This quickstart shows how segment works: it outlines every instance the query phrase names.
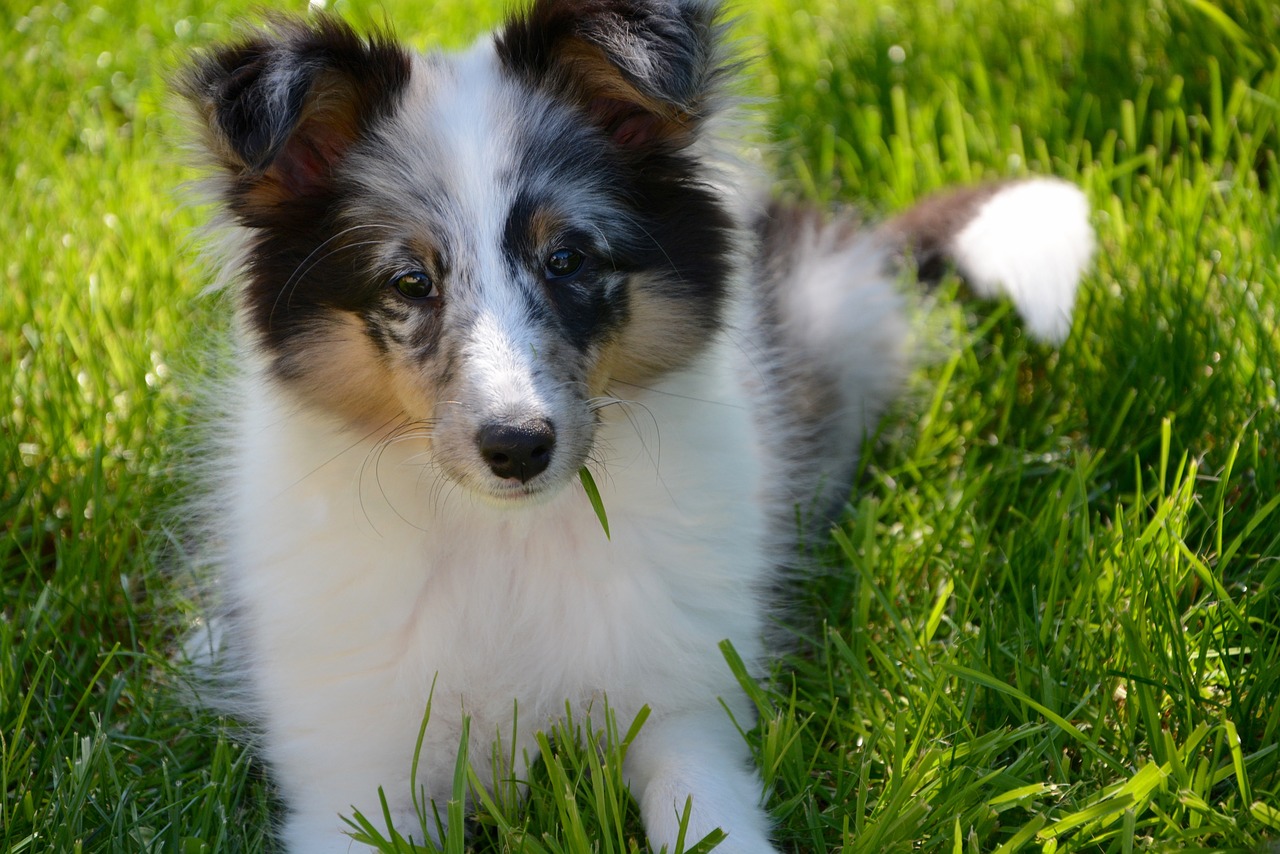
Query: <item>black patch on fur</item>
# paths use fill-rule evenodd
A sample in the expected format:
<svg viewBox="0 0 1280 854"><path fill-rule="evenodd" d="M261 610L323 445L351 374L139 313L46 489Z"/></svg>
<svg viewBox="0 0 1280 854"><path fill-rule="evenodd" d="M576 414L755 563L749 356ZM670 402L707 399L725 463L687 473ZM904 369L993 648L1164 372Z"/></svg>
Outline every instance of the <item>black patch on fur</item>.
<svg viewBox="0 0 1280 854"><path fill-rule="evenodd" d="M341 178L341 163L350 147L367 143L373 126L396 109L410 74L410 56L383 33L364 38L337 17L320 15L306 21L281 18L241 42L216 49L197 61L179 87L207 124L211 149L225 173L222 196L237 223L253 230L246 285L241 296L263 345L277 351L293 336L315 330L332 309L346 310L366 318L381 283L370 281L361 251L352 247L368 238L358 231L337 240L337 209L347 190Z"/></svg>
<svg viewBox="0 0 1280 854"><path fill-rule="evenodd" d="M627 316L627 293L619 288L614 299L608 298L609 280L619 277L611 260L605 257L596 237L572 230L562 231L550 246L539 242L533 231L533 220L540 207L527 195L520 195L512 206L504 228L503 248L508 260L513 281L534 281L540 285L536 292L526 294L526 313L536 322L553 327L580 352L585 352L614 333ZM544 271L546 253L562 247L582 251L586 258L580 271L574 276L561 279L547 278Z"/></svg>
<svg viewBox="0 0 1280 854"><path fill-rule="evenodd" d="M608 188L619 211L616 221L596 223L607 245L607 257L591 261L626 274L647 273L646 282L662 298L688 305L682 321L704 335L718 328L730 270L734 223L717 193L701 179L701 167L687 148L713 103L722 70L716 64L714 12L706 6L633 0L539 0L524 14L508 22L497 38L498 55L513 77L562 105L564 116L531 130L525 146L524 169L555 174L560 181L586 180ZM586 327L596 323L589 306L569 305L564 308ZM625 306L619 306L610 320L616 325L625 320Z"/></svg>
<svg viewBox="0 0 1280 854"><path fill-rule="evenodd" d="M243 294L248 313L263 342L271 349L280 349L292 337L312 330L335 309L361 313L376 299L376 286L369 279L358 253L339 242L326 243L334 232L330 219L332 199L322 198L309 203L295 202L289 205L289 216L259 229L254 239L249 275Z"/></svg>
<svg viewBox="0 0 1280 854"><path fill-rule="evenodd" d="M663 296L688 304L689 310L685 319L708 333L718 328L731 270L732 237L736 225L715 192L698 178L696 164L682 153L655 153L641 170L632 174L626 197L631 215L640 226L635 244L624 249L632 254L635 268L666 273L659 286Z"/></svg>

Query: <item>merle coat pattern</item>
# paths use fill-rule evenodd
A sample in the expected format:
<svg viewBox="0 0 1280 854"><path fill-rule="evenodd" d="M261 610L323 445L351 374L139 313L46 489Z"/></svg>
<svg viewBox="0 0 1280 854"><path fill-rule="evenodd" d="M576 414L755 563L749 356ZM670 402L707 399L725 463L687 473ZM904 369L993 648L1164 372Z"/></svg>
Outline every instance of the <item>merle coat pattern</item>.
<svg viewBox="0 0 1280 854"><path fill-rule="evenodd" d="M584 717L608 704L624 728L646 705L651 711L623 768L654 849L674 849L686 800L692 804L687 841L722 828L726 853L774 851L759 780L733 720L749 726L753 712L718 648L727 638L756 676L765 673L775 596L809 518L814 530L840 506L863 438L898 390L908 363L908 322L895 265L904 253L960 267L980 293L1011 293L1034 333L1065 336L1075 285L1093 246L1082 195L1052 179L989 186L934 200L874 230L798 206L758 204L760 180L725 153L734 113L722 28L712 4L693 0L539 0L462 54L413 54L384 33L361 36L334 16L280 20L201 57L182 80L211 165L217 237L238 309L237 356L218 397L198 511L219 612L193 646L224 676L224 699L252 725L286 807L280 834L289 852L349 851L342 814L380 815L379 787L402 833L422 837L411 795L446 800L465 719L475 756L537 754L533 736L571 708ZM607 538L578 478L584 466L599 485L611 530ZM417 780L408 778L428 698L432 703ZM523 769L479 766L484 784Z"/></svg>

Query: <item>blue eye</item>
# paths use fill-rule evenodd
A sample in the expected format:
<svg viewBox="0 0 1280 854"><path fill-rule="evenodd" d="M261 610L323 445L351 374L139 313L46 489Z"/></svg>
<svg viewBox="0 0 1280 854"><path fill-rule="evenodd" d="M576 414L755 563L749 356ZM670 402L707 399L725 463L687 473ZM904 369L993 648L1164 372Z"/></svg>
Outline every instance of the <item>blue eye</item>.
<svg viewBox="0 0 1280 854"><path fill-rule="evenodd" d="M436 295L436 288L430 277L423 271L417 270L398 275L390 281L391 286L404 298L415 301L423 300Z"/></svg>
<svg viewBox="0 0 1280 854"><path fill-rule="evenodd" d="M579 272L583 265L585 260L584 254L572 248L559 248L551 253L545 261L544 272L548 279L562 279L570 277Z"/></svg>

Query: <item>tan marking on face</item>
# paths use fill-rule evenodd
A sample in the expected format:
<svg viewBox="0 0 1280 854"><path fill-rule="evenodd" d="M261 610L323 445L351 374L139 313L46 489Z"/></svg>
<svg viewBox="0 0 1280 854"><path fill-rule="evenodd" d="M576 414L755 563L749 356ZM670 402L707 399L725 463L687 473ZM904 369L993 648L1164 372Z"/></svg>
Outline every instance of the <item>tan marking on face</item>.
<svg viewBox="0 0 1280 854"><path fill-rule="evenodd" d="M434 402L429 393L429 386L411 370L391 365L369 338L363 321L354 314L340 312L321 330L313 333L304 341L292 343L289 354L282 357L282 368L298 378L292 382L305 398L357 427L372 428L406 417L424 418L429 416Z"/></svg>
<svg viewBox="0 0 1280 854"><path fill-rule="evenodd" d="M552 244L557 241L562 231L562 219L549 207L540 205L532 213L529 224L529 234L532 246L554 248Z"/></svg>
<svg viewBox="0 0 1280 854"><path fill-rule="evenodd" d="M707 332L688 323L688 305L678 300L666 299L637 290L632 297L630 318L618 335L601 346L588 373L588 387L592 397L605 395L613 381L636 385L645 385L661 375L686 364L707 345Z"/></svg>

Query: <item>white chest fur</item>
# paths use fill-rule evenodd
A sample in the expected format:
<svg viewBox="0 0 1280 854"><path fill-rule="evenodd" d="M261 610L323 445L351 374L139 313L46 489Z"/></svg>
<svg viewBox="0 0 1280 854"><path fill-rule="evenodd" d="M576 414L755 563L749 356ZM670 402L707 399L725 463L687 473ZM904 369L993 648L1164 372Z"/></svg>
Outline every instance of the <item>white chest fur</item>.
<svg viewBox="0 0 1280 854"><path fill-rule="evenodd" d="M740 709L742 699L717 645L728 637L747 661L759 661L766 572L760 458L750 416L726 348L714 349L698 366L605 411L596 443L596 476L611 528L610 540L577 483L537 506L494 507L442 478L421 438L385 443L338 429L324 417L294 406L258 377L245 377L242 390L248 400L235 438L225 580L247 650L252 689L262 703L268 757L286 780L323 780L335 766L342 769L341 797L364 798L383 785L389 794L405 783L423 710L435 686L427 743L451 767L464 714L478 739L511 738L511 719L518 707L522 743L570 704L582 710L606 697L625 726L641 706L713 709L721 697ZM360 733L348 746L332 744L333 733Z"/></svg>

